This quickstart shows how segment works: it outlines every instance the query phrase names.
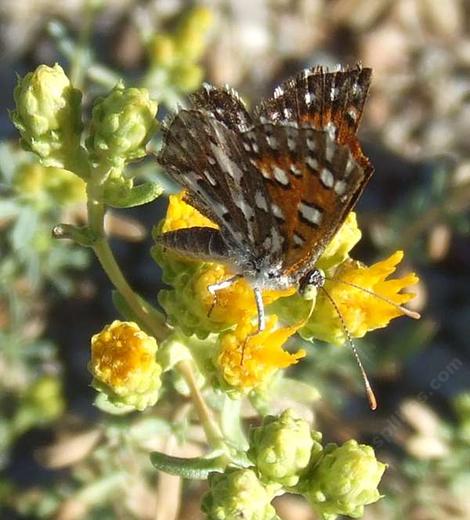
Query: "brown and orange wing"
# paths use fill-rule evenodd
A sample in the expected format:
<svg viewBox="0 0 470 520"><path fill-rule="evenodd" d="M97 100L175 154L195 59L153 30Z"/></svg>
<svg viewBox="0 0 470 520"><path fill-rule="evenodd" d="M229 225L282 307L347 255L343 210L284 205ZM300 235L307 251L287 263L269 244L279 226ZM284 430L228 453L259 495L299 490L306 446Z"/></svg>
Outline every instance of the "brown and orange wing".
<svg viewBox="0 0 470 520"><path fill-rule="evenodd" d="M242 135L252 163L263 177L269 199L272 214L276 217L283 239L283 269L286 274L299 275L314 264L343 222L374 171L368 162L366 168L355 156L353 151L345 144L340 144L331 138L330 132L287 124L275 124L265 123Z"/></svg>
<svg viewBox="0 0 470 520"><path fill-rule="evenodd" d="M365 169L368 165L368 160L363 155L356 134L361 119L371 80L372 70L358 65L354 68L330 72L320 67L304 70L295 77L286 81L275 90L274 95L263 102L255 109L254 115L260 122L285 123L296 124L300 127L307 127L329 131L332 138L338 143L347 145L354 154L356 159Z"/></svg>

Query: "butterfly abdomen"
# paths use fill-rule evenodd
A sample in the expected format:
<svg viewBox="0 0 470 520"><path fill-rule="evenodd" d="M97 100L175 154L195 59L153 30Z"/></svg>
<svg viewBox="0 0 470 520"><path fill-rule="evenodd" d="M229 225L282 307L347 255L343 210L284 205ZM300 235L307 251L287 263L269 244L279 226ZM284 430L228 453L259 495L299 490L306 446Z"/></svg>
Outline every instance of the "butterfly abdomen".
<svg viewBox="0 0 470 520"><path fill-rule="evenodd" d="M223 240L221 233L216 229L205 227L193 227L167 232L156 237L157 244L169 249L183 256L199 260L216 261L227 262L231 255L231 252Z"/></svg>

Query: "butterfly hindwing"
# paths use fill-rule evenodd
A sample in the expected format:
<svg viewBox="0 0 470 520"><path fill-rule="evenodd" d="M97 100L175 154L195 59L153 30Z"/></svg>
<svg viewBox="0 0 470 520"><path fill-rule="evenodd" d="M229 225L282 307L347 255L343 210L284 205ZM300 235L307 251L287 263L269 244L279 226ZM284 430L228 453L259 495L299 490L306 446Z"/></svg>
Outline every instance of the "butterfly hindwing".
<svg viewBox="0 0 470 520"><path fill-rule="evenodd" d="M264 123L243 134L243 139L250 143L250 159L257 169L265 182L273 213L278 221L283 239L283 268L286 273L302 272L314 264L328 243L344 221L372 173L372 168L364 168L357 162L348 146L339 144L332 139L329 132L308 128L300 128L291 124L276 124Z"/></svg>

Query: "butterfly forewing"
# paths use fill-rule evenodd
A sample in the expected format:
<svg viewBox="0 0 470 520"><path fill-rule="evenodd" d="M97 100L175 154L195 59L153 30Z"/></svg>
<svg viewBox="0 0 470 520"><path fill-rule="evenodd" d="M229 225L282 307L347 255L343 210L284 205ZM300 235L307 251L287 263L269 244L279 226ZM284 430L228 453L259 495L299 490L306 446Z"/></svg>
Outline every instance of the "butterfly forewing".
<svg viewBox="0 0 470 520"><path fill-rule="evenodd" d="M275 261L281 257L281 247L276 248L272 246L281 242L278 226L271 212L265 186L261 178L249 160L240 133L230 129L211 113L200 109L180 110L165 132L163 149L159 156L159 163L166 169L173 179L187 189L186 200L202 213L219 225L221 233L234 252L249 259L264 256Z"/></svg>
<svg viewBox="0 0 470 520"><path fill-rule="evenodd" d="M326 72L320 67L304 70L294 78L285 82L275 90L274 96L261 103L255 110L255 117L261 120L265 119L276 123L281 122L292 122L302 126L320 129L329 128L331 132L336 132L338 141L345 144L356 135L370 83L372 69L357 67L351 70L343 70L336 72Z"/></svg>
<svg viewBox="0 0 470 520"><path fill-rule="evenodd" d="M194 108L204 110L211 113L215 118L225 124L229 129L240 132L245 131L252 126L252 119L243 102L236 91L228 87L221 89L205 83L200 90L190 96L190 101Z"/></svg>

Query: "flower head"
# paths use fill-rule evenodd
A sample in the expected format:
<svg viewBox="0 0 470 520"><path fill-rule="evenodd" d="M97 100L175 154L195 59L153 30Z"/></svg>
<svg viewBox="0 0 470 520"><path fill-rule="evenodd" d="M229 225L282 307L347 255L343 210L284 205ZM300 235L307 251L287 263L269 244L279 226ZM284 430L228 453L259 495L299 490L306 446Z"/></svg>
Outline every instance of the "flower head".
<svg viewBox="0 0 470 520"><path fill-rule="evenodd" d="M357 218L355 212L351 211L342 225L336 234L326 247L318 261L316 267L325 271L344 262L349 256L351 249L360 241L362 234L357 223Z"/></svg>
<svg viewBox="0 0 470 520"><path fill-rule="evenodd" d="M161 367L154 359L158 348L155 339L144 332L134 322L122 322L117 320L108 325L99 333L93 336L91 340L91 358L89 369L94 377L92 385L99 391L103 392L112 404L142 410L156 403L159 395Z"/></svg>
<svg viewBox="0 0 470 520"><path fill-rule="evenodd" d="M339 447L332 443L326 447L320 460L299 484L299 491L303 492L315 510L325 519L334 518L340 514L358 518L363 515L365 505L375 502L381 498L377 487L387 466L377 460L372 447L358 444L355 440L350 440Z"/></svg>
<svg viewBox="0 0 470 520"><path fill-rule="evenodd" d="M273 507L270 503L273 497L266 487L258 480L254 471L250 469L228 469L222 474L214 473L210 474L209 483L210 489L203 499L202 509L206 516L207 520L233 520L237 519L252 520L279 520Z"/></svg>
<svg viewBox="0 0 470 520"><path fill-rule="evenodd" d="M103 162L111 166L122 168L125 163L146 156L145 146L152 136L157 124L155 118L158 104L150 99L148 91L143 88L126 88L120 82L108 95L97 100L93 108L92 115L90 136L87 140L87 146L94 160Z"/></svg>
<svg viewBox="0 0 470 520"><path fill-rule="evenodd" d="M44 165L48 166L65 167L70 156L74 156L80 145L80 137L82 128L81 117L81 92L73 87L60 65L56 64L52 67L41 65L34 71L19 79L14 92L16 108L11 114L12 121L21 134L21 143L24 148L35 153L41 158Z"/></svg>
<svg viewBox="0 0 470 520"><path fill-rule="evenodd" d="M399 307L413 298L414 294L401 292L401 290L417 283L418 279L414 273L410 273L400 278L386 279L395 272L396 267L403 257L403 251L397 251L389 257L368 267L358 262L350 260L343 262L335 272L332 278L326 282L325 288L330 298L322 291L319 293L314 313L308 323L301 331L302 336L308 338L312 337L337 344L344 343L346 338L343 325L336 309L331 302L333 299L341 314L345 325L352 337L363 337L368 331L384 327L394 318L405 314L405 310Z"/></svg>
<svg viewBox="0 0 470 520"><path fill-rule="evenodd" d="M268 381L277 370L286 368L305 356L305 351L301 350L292 354L283 349L282 345L297 331L300 325L277 328L277 317L273 315L267 319L266 329L258 333L257 326L252 324L251 321L239 323L236 329L222 334L220 338L220 349L217 360L222 380L235 390L246 392Z"/></svg>
<svg viewBox="0 0 470 520"><path fill-rule="evenodd" d="M229 279L233 274L227 266L219 263L196 261L157 247L152 252L163 270L163 280L173 286L173 290L164 290L159 292L159 301L167 313L172 324L177 325L187 334L196 334L200 337L205 337L211 332L220 332L242 322L247 322L258 314L252 288L246 280L241 278L227 288L217 291L216 297L209 291L208 286ZM156 234L191 227L207 227L218 228L215 224L185 202L184 203L184 192L170 197L166 218L161 226L156 230ZM281 297L293 294L295 288L281 291L263 291L263 299L266 306Z"/></svg>
<svg viewBox="0 0 470 520"><path fill-rule="evenodd" d="M305 419L297 418L292 410L287 409L279 417L266 415L261 426L252 429L250 437L251 441L248 456L255 466L261 480L271 483L277 483L285 487L291 487L297 484L302 473L312 460L317 459L323 448L319 442L318 432L311 432L310 425Z"/></svg>

